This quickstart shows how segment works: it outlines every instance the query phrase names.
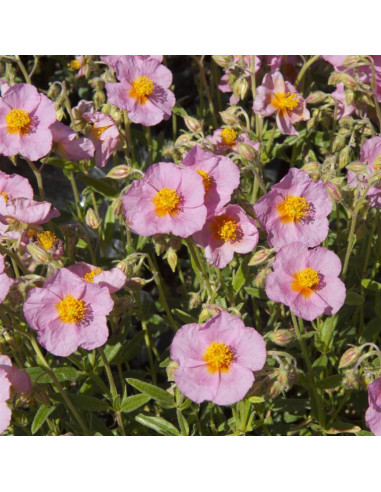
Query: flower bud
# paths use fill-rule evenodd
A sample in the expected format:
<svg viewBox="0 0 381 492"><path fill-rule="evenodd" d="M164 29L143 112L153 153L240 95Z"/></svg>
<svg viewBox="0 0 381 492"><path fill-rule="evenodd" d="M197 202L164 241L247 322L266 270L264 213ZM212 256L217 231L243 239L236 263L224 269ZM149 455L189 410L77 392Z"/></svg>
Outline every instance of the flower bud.
<svg viewBox="0 0 381 492"><path fill-rule="evenodd" d="M291 331L286 329L279 329L274 331L273 331L268 334L270 340L274 343L280 346L284 346L288 344L292 341L293 337L293 335Z"/></svg>
<svg viewBox="0 0 381 492"><path fill-rule="evenodd" d="M196 119L187 115L183 117L185 124L189 130L195 133L196 132L200 131L202 127L201 123Z"/></svg>
<svg viewBox="0 0 381 492"><path fill-rule="evenodd" d="M168 381L174 381L174 374L179 365L176 361L171 361L166 368L167 378L168 376Z"/></svg>
<svg viewBox="0 0 381 492"><path fill-rule="evenodd" d="M247 77L241 77L234 83L233 88L233 93L235 97L239 97L243 100L245 97L247 93L249 88L249 84L246 78Z"/></svg>
<svg viewBox="0 0 381 492"><path fill-rule="evenodd" d="M264 268L259 272L255 278L254 283L256 287L260 288L264 288L267 275L271 272L271 269L269 268Z"/></svg>
<svg viewBox="0 0 381 492"><path fill-rule="evenodd" d="M215 63L221 67L223 68L227 68L232 65L233 61L233 57L230 55L213 55L212 57Z"/></svg>
<svg viewBox="0 0 381 492"><path fill-rule="evenodd" d="M359 389L362 383L361 381L361 377L360 376L356 370L349 370L345 372L343 380L343 384L346 389Z"/></svg>
<svg viewBox="0 0 381 492"><path fill-rule="evenodd" d="M239 125L239 119L238 115L235 114L236 110L235 106L231 106L226 110L220 113L220 115L222 120L226 125L233 126Z"/></svg>
<svg viewBox="0 0 381 492"><path fill-rule="evenodd" d="M351 171L357 174L359 173L364 174L366 173L367 167L366 165L360 162L351 162L350 164L346 165L346 169Z"/></svg>
<svg viewBox="0 0 381 492"><path fill-rule="evenodd" d="M48 252L43 248L34 243L31 243L27 245L27 249L29 253L35 262L39 264L48 264L50 260L50 256Z"/></svg>
<svg viewBox="0 0 381 492"><path fill-rule="evenodd" d="M342 200L342 196L340 191L337 186L330 182L325 182L326 188L329 194L334 201L340 201Z"/></svg>
<svg viewBox="0 0 381 492"><path fill-rule="evenodd" d="M356 66L360 61L360 58L362 58L358 55L348 55L347 57L342 64L343 66L352 68Z"/></svg>
<svg viewBox="0 0 381 492"><path fill-rule="evenodd" d="M359 359L361 352L361 348L357 347L350 347L349 349L345 351L340 360L339 365L339 369L346 368L350 366L355 363Z"/></svg>
<svg viewBox="0 0 381 492"><path fill-rule="evenodd" d="M107 175L107 177L113 179L118 180L125 179L130 175L131 171L131 170L130 166L126 165L119 165L112 168Z"/></svg>
<svg viewBox="0 0 381 492"><path fill-rule="evenodd" d="M130 279L129 277L126 283L126 287L134 291L141 290L147 282L143 281L145 280L138 277L131 277Z"/></svg>
<svg viewBox="0 0 381 492"><path fill-rule="evenodd" d="M120 198L116 198L112 203L111 205L112 211L115 217L117 218L122 215L122 199Z"/></svg>
<svg viewBox="0 0 381 492"><path fill-rule="evenodd" d="M315 176L316 174L320 174L321 166L318 162L308 162L302 166L302 169L310 174L310 176Z"/></svg>
<svg viewBox="0 0 381 492"><path fill-rule="evenodd" d="M317 104L321 103L326 99L327 95L321 91L317 91L312 93L307 97L306 102L306 103L311 104Z"/></svg>
<svg viewBox="0 0 381 492"><path fill-rule="evenodd" d="M269 258L273 251L272 249L262 249L254 253L248 264L248 266L257 266L262 264Z"/></svg>
<svg viewBox="0 0 381 492"><path fill-rule="evenodd" d="M97 218L95 213L93 209L92 208L88 208L85 219L86 223L90 228L95 230L98 229L101 223L101 221Z"/></svg>
<svg viewBox="0 0 381 492"><path fill-rule="evenodd" d="M59 96L61 93L61 86L56 82L55 82L50 85L46 95L47 95L48 98L52 100L56 100Z"/></svg>
<svg viewBox="0 0 381 492"><path fill-rule="evenodd" d="M105 93L101 90L97 90L94 95L93 99L96 107L97 109L101 108L104 103L106 102L106 98Z"/></svg>
<svg viewBox="0 0 381 492"><path fill-rule="evenodd" d="M340 151L339 160L339 168L342 169L347 165L349 161L349 157L351 150L349 146L346 147Z"/></svg>
<svg viewBox="0 0 381 492"><path fill-rule="evenodd" d="M172 271L173 272L175 272L177 264L178 259L176 251L172 248L170 247L167 251L166 255L165 256Z"/></svg>
<svg viewBox="0 0 381 492"><path fill-rule="evenodd" d="M345 72L341 72L340 75L340 82L343 82L346 88L354 90L357 86L357 82L356 81L352 76Z"/></svg>
<svg viewBox="0 0 381 492"><path fill-rule="evenodd" d="M254 161L256 157L257 153L255 149L251 146L247 144L240 142L238 145L238 150L241 156L248 161Z"/></svg>

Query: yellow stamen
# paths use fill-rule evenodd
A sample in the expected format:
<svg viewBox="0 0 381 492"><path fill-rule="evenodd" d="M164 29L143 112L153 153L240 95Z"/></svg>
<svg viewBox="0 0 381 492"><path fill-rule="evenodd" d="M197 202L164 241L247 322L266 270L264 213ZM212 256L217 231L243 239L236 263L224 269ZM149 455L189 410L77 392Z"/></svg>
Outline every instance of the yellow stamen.
<svg viewBox="0 0 381 492"><path fill-rule="evenodd" d="M22 109L12 109L6 116L6 121L7 125L8 133L13 134L17 133L21 135L27 135L29 132L31 121L31 119L28 112Z"/></svg>
<svg viewBox="0 0 381 492"><path fill-rule="evenodd" d="M6 194L3 190L1 193L0 191L0 195L2 195L5 201L6 202L7 202L9 198L7 194L7 192Z"/></svg>
<svg viewBox="0 0 381 492"><path fill-rule="evenodd" d="M314 291L319 287L320 278L318 273L314 268L308 267L298 272L294 273L293 277L293 281L291 285L292 290L299 292L302 296L307 298L311 296Z"/></svg>
<svg viewBox="0 0 381 492"><path fill-rule="evenodd" d="M98 268L95 269L90 271L86 273L83 277L84 280L90 283L93 283L94 281L94 277L99 274L102 273L102 269Z"/></svg>
<svg viewBox="0 0 381 492"><path fill-rule="evenodd" d="M215 218L212 224L211 228L213 233L216 238L225 242L233 242L237 240L238 227L236 219L231 218L226 215L220 215Z"/></svg>
<svg viewBox="0 0 381 492"><path fill-rule="evenodd" d="M76 323L80 321L85 317L86 311L86 306L84 301L77 299L70 295L68 295L56 305L59 315L60 320L66 323Z"/></svg>
<svg viewBox="0 0 381 492"><path fill-rule="evenodd" d="M292 110L296 109L298 105L298 95L295 93L286 92L288 93L275 92L271 100L271 105L278 109L279 111L283 111Z"/></svg>
<svg viewBox="0 0 381 492"><path fill-rule="evenodd" d="M110 126L98 127L92 126L90 131L93 137L98 140L101 140L101 136L105 130L107 130L112 125L108 125Z"/></svg>
<svg viewBox="0 0 381 492"><path fill-rule="evenodd" d="M208 371L211 373L214 373L218 371L225 372L229 372L230 366L234 356L234 354L230 347L223 343L217 342L212 342L206 350L203 355L203 359L207 364Z"/></svg>
<svg viewBox="0 0 381 492"><path fill-rule="evenodd" d="M154 90L155 86L153 82L149 77L143 75L137 78L136 78L132 85L129 95L133 98L137 99L140 104L144 105L151 94Z"/></svg>
<svg viewBox="0 0 381 492"><path fill-rule="evenodd" d="M54 244L58 242L58 239L55 234L49 231L44 231L46 232L41 232L37 234L37 241L38 245L48 251L51 250L54 245Z"/></svg>
<svg viewBox="0 0 381 492"><path fill-rule="evenodd" d="M173 215L177 215L179 210L180 202L180 195L173 189L164 187L159 191L156 194L153 199L153 204L155 205L155 209L156 215L160 217L164 216L168 214Z"/></svg>
<svg viewBox="0 0 381 492"><path fill-rule="evenodd" d="M230 128L224 128L221 132L221 137L224 144L228 146L231 146L235 144L237 136L237 132L234 129Z"/></svg>
<svg viewBox="0 0 381 492"><path fill-rule="evenodd" d="M76 70L76 71L80 69L81 68L81 64L80 63L76 58L68 63L68 67L72 69L72 70Z"/></svg>
<svg viewBox="0 0 381 492"><path fill-rule="evenodd" d="M294 222L298 222L308 216L310 212L310 205L304 197L289 195L282 202L277 205L277 210L281 218L281 222L285 223Z"/></svg>
<svg viewBox="0 0 381 492"><path fill-rule="evenodd" d="M202 177L205 190L206 194L208 192L212 183L212 177L206 172L198 168L197 173Z"/></svg>

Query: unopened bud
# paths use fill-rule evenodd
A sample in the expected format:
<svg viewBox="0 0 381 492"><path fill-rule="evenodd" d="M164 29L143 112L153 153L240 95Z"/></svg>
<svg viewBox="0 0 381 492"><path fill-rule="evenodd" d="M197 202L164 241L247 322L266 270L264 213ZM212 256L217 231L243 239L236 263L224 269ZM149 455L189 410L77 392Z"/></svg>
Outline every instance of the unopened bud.
<svg viewBox="0 0 381 492"><path fill-rule="evenodd" d="M230 55L213 55L212 57L215 63L221 67L224 68L228 68L233 62L233 57Z"/></svg>
<svg viewBox="0 0 381 492"><path fill-rule="evenodd" d="M267 275L271 272L271 269L269 268L264 268L259 272L255 278L254 282L255 286L259 288L263 288L264 287Z"/></svg>
<svg viewBox="0 0 381 492"><path fill-rule="evenodd" d="M122 206L123 206L121 198L116 198L112 203L111 205L112 211L115 217L117 218L122 215Z"/></svg>
<svg viewBox="0 0 381 492"><path fill-rule="evenodd" d="M254 254L250 260L248 264L248 266L257 266L263 264L269 258L273 251L272 249L261 249Z"/></svg>
<svg viewBox="0 0 381 492"><path fill-rule="evenodd" d="M137 290L141 290L144 286L146 283L144 280L144 279L137 277L131 277L130 279L129 277L126 283L126 287L132 290L136 291Z"/></svg>
<svg viewBox="0 0 381 492"><path fill-rule="evenodd" d="M358 173L365 174L367 170L367 166L364 164L360 162L352 162L346 166L346 169L355 173L358 174Z"/></svg>
<svg viewBox="0 0 381 492"><path fill-rule="evenodd" d="M106 98L105 93L101 90L97 90L94 95L93 99L96 107L97 109L101 108L104 103L106 102Z"/></svg>
<svg viewBox="0 0 381 492"><path fill-rule="evenodd" d="M118 165L111 169L107 175L109 178L117 180L125 179L130 175L131 171L131 170L130 166L126 165Z"/></svg>
<svg viewBox="0 0 381 492"><path fill-rule="evenodd" d="M342 196L340 191L337 186L330 182L325 182L326 188L329 194L334 201L340 201L342 200Z"/></svg>
<svg viewBox="0 0 381 492"><path fill-rule="evenodd" d="M270 340L274 343L280 346L284 346L288 344L292 341L293 337L293 335L291 331L286 329L279 329L277 330L269 333L268 335Z"/></svg>
<svg viewBox="0 0 381 492"><path fill-rule="evenodd" d="M95 230L98 229L101 223L101 222L97 217L93 209L89 207L86 213L86 218L85 216L86 223L90 228Z"/></svg>
<svg viewBox="0 0 381 492"><path fill-rule="evenodd" d="M343 66L352 68L356 66L360 61L360 58L362 58L358 55L348 55L347 57L342 64Z"/></svg>
<svg viewBox="0 0 381 492"><path fill-rule="evenodd" d="M48 98L52 100L56 100L59 96L61 93L61 87L58 83L54 82L54 83L50 85L46 95L47 95Z"/></svg>
<svg viewBox="0 0 381 492"><path fill-rule="evenodd" d="M361 353L361 349L358 347L352 347L345 351L340 360L339 365L339 369L346 368L354 364L359 358Z"/></svg>
<svg viewBox="0 0 381 492"><path fill-rule="evenodd" d="M175 372L179 365L176 361L171 361L167 367L166 366L166 371L168 379L168 381L174 381L174 376Z"/></svg>
<svg viewBox="0 0 381 492"><path fill-rule="evenodd" d="M240 142L238 145L238 150L240 154L241 154L243 158L249 161L254 161L256 157L257 153L255 149L251 146L247 144Z"/></svg>
<svg viewBox="0 0 381 492"><path fill-rule="evenodd" d="M332 150L335 153L341 150L345 147L346 143L346 139L345 136L338 134L335 138L333 143Z"/></svg>
<svg viewBox="0 0 381 492"><path fill-rule="evenodd" d="M196 132L200 131L202 127L200 122L196 119L190 116L184 116L184 120L185 124L189 130L195 133Z"/></svg>
<svg viewBox="0 0 381 492"><path fill-rule="evenodd" d="M339 160L339 168L342 169L348 164L351 150L349 146L346 147L340 151Z"/></svg>
<svg viewBox="0 0 381 492"><path fill-rule="evenodd" d="M302 171L303 170L312 175L320 174L321 165L317 162L307 162L309 163L305 163L302 167Z"/></svg>
<svg viewBox="0 0 381 492"><path fill-rule="evenodd" d="M232 106L226 110L220 113L221 118L223 122L227 125L231 126L235 126L239 124L239 119L238 115L235 114L236 110L236 108Z"/></svg>
<svg viewBox="0 0 381 492"><path fill-rule="evenodd" d="M210 319L212 317L222 312L223 310L220 306L216 305L204 305L204 307L201 312L199 318L199 323L203 323Z"/></svg>
<svg viewBox="0 0 381 492"><path fill-rule="evenodd" d="M191 135L184 133L178 137L175 143L175 147L180 147L189 144L191 140Z"/></svg>
<svg viewBox="0 0 381 492"><path fill-rule="evenodd" d="M345 372L343 380L343 384L346 389L359 389L361 385L361 379L357 371L355 370L349 370Z"/></svg>
<svg viewBox="0 0 381 492"><path fill-rule="evenodd" d="M176 251L172 248L170 247L167 252L165 256L172 271L173 272L175 272L177 264L178 259Z"/></svg>
<svg viewBox="0 0 381 492"><path fill-rule="evenodd" d="M306 102L306 103L311 104L316 104L321 103L326 99L327 95L324 93L320 91L317 91L312 93L307 97Z"/></svg>
<svg viewBox="0 0 381 492"><path fill-rule="evenodd" d="M346 88L354 90L357 86L357 82L356 81L352 76L345 72L341 72L340 75L340 82L343 82Z"/></svg>
<svg viewBox="0 0 381 492"><path fill-rule="evenodd" d="M249 84L246 78L247 77L241 77L234 83L233 88L233 93L235 97L239 97L243 100L245 97L247 93L249 88Z"/></svg>
<svg viewBox="0 0 381 492"><path fill-rule="evenodd" d="M40 264L48 264L50 260L50 256L48 252L43 248L33 243L31 243L27 245L27 249L34 261Z"/></svg>

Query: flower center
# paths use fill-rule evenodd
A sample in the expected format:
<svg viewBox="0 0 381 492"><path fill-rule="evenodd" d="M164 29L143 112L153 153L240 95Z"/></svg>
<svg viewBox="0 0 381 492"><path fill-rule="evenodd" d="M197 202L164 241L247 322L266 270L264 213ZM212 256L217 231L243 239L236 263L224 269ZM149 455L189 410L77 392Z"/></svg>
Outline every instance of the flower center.
<svg viewBox="0 0 381 492"><path fill-rule="evenodd" d="M6 116L6 120L8 131L8 133L13 134L17 133L21 135L28 135L31 122L31 119L28 112L22 109L12 109Z"/></svg>
<svg viewBox="0 0 381 492"><path fill-rule="evenodd" d="M38 245L45 249L46 250L51 250L53 246L58 240L55 234L49 231L45 231L37 234L37 239Z"/></svg>
<svg viewBox="0 0 381 492"><path fill-rule="evenodd" d="M212 177L206 172L198 168L197 173L202 177L205 190L205 192L206 194L209 190L212 183Z"/></svg>
<svg viewBox="0 0 381 492"><path fill-rule="evenodd" d="M173 215L177 215L179 210L180 200L180 196L174 189L165 187L156 193L153 199L156 215L160 217L168 214Z"/></svg>
<svg viewBox="0 0 381 492"><path fill-rule="evenodd" d="M310 267L308 267L298 272L294 273L291 288L295 291L299 292L302 296L308 298L319 286L320 279L317 271Z"/></svg>
<svg viewBox="0 0 381 492"><path fill-rule="evenodd" d="M221 132L221 137L224 144L228 146L231 146L235 144L237 136L237 132L234 129L230 128L224 128Z"/></svg>
<svg viewBox="0 0 381 492"><path fill-rule="evenodd" d="M86 307L84 301L77 299L70 295L68 295L56 305L59 315L60 320L66 323L76 323L80 321L85 317L86 311Z"/></svg>
<svg viewBox="0 0 381 492"><path fill-rule="evenodd" d="M211 373L214 373L218 371L225 372L229 372L230 366L234 356L233 352L230 347L223 343L217 342L212 342L206 350L203 355L203 359L207 364L208 371Z"/></svg>
<svg viewBox="0 0 381 492"><path fill-rule="evenodd" d="M143 75L137 78L136 78L132 85L132 88L129 95L133 98L137 99L140 104L145 104L148 98L154 90L155 86L153 82L149 77Z"/></svg>
<svg viewBox="0 0 381 492"><path fill-rule="evenodd" d="M77 59L74 59L68 63L68 67L72 69L73 70L79 70L81 68L81 64L80 63Z"/></svg>
<svg viewBox="0 0 381 492"><path fill-rule="evenodd" d="M92 136L97 140L101 140L101 136L105 130L106 130L111 126L98 127L92 126L90 131L91 131Z"/></svg>
<svg viewBox="0 0 381 492"><path fill-rule="evenodd" d="M215 218L212 225L212 230L216 238L225 242L233 242L237 240L238 226L236 220L225 215L223 215Z"/></svg>
<svg viewBox="0 0 381 492"><path fill-rule="evenodd" d="M3 196L3 197L5 201L6 202L7 202L9 198L6 192L2 191L1 193L0 191L0 195Z"/></svg>
<svg viewBox="0 0 381 492"><path fill-rule="evenodd" d="M94 277L99 274L102 273L102 269L98 268L95 269L90 271L86 273L83 277L84 280L90 283L93 283L94 281Z"/></svg>
<svg viewBox="0 0 381 492"><path fill-rule="evenodd" d="M281 218L281 222L285 223L294 222L298 222L303 219L307 217L310 212L310 205L304 197L289 195L282 202L277 205L277 210Z"/></svg>
<svg viewBox="0 0 381 492"><path fill-rule="evenodd" d="M271 100L271 105L278 109L280 111L293 110L297 108L298 104L298 95L295 93L286 92L288 93L275 92Z"/></svg>

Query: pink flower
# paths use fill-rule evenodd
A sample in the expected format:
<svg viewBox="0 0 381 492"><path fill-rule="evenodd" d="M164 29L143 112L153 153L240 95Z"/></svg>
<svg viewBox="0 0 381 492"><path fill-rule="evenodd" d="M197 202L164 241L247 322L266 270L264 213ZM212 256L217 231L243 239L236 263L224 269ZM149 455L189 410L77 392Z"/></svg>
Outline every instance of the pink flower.
<svg viewBox="0 0 381 492"><path fill-rule="evenodd" d="M221 78L218 87L220 91L226 93L233 92L232 73L234 66L232 68L226 70L224 75ZM245 75L251 80L251 58L253 55L233 55L233 60L234 64L242 63L243 61ZM260 69L262 61L262 55L255 55L255 60L255 66L254 70L256 74ZM236 104L240 101L240 97L232 94L229 101L231 105Z"/></svg>
<svg viewBox="0 0 381 492"><path fill-rule="evenodd" d="M123 288L126 283L127 279L126 275L118 268L113 268L109 271L105 271L98 267L82 262L77 263L77 264L67 267L67 269L86 281L92 283L107 287L110 293L113 293Z"/></svg>
<svg viewBox="0 0 381 492"><path fill-rule="evenodd" d="M236 152L240 152L238 147L239 143L243 143L250 146L256 150L258 150L260 145L259 142L251 141L247 133L241 133L239 136L234 129L229 127L224 128L215 130L213 134L208 140L213 144L215 153L224 155L225 154L233 151Z"/></svg>
<svg viewBox="0 0 381 492"><path fill-rule="evenodd" d="M323 182L311 180L306 172L293 167L284 178L277 184L273 185L271 191L262 197L254 206L254 210L262 228L267 229L269 246L278 248L295 241L300 241L311 247L319 245L326 237L329 229L328 216L332 209L332 201Z"/></svg>
<svg viewBox="0 0 381 492"><path fill-rule="evenodd" d="M4 259L2 255L0 253L0 303L2 303L7 295L11 286L12 286L14 280L8 277L4 272L5 267L4 263Z"/></svg>
<svg viewBox="0 0 381 492"><path fill-rule="evenodd" d="M323 247L319 247L309 250L307 246L300 242L295 242L285 246L278 251L273 266L274 271L266 277L266 294L271 300L288 305L292 313L309 321L313 320L322 314L333 315L344 305L346 294L345 284L338 278L341 270L341 262L337 255Z"/></svg>
<svg viewBox="0 0 381 492"><path fill-rule="evenodd" d="M174 374L176 384L184 395L196 402L211 401L218 405L229 405L243 399L254 382L253 372L263 368L266 358L266 352L265 343L262 337L254 328L246 327L240 318L223 311L202 325L193 323L182 326L176 333L170 348L170 357L179 364Z"/></svg>
<svg viewBox="0 0 381 492"><path fill-rule="evenodd" d="M89 137L93 144L95 149L95 162L98 167L104 167L113 153L118 148L120 137L118 127L113 118L109 115L104 114L100 112L85 112L82 116L86 121L92 125L90 131Z"/></svg>
<svg viewBox="0 0 381 492"><path fill-rule="evenodd" d="M43 224L60 215L59 211L52 207L51 203L47 202L39 202L26 198L17 197L12 199L4 200L4 198L0 197L0 223L11 224L15 221L19 223L31 225L35 224L36 225Z"/></svg>
<svg viewBox="0 0 381 492"><path fill-rule="evenodd" d="M258 231L254 221L246 215L242 208L237 205L229 205L224 209L222 209L220 213L208 219L207 220L202 230L194 234L193 238L197 244L205 249L205 255L207 262L214 265L219 268L225 267L233 258L234 252L241 253L249 253L255 248L258 242Z"/></svg>
<svg viewBox="0 0 381 492"><path fill-rule="evenodd" d="M278 72L266 74L263 80L262 85L257 88L257 93L253 107L254 112L265 116L269 116L276 112L276 118L277 126L283 134L290 135L298 135L298 132L294 128L293 124L302 120L308 120L310 117L309 111L307 110L305 101L296 90L288 81L284 81L282 74Z"/></svg>
<svg viewBox="0 0 381 492"><path fill-rule="evenodd" d="M91 350L105 344L109 336L106 317L112 309L113 301L107 287L94 284L87 282L68 270L63 268L47 281L42 288L35 288L30 291L24 304L23 313L30 327L37 331L38 342L51 353L58 356L67 356L76 351L79 346L87 350Z"/></svg>
<svg viewBox="0 0 381 492"><path fill-rule="evenodd" d="M371 431L377 436L381 436L381 377L372 382L368 387L368 395L369 407L366 412L365 418L366 424Z"/></svg>
<svg viewBox="0 0 381 492"><path fill-rule="evenodd" d="M353 101L349 104L346 103L345 87L343 83L338 83L336 89L331 95L335 100L337 104L337 118L338 120L352 115L355 112L357 112L356 107Z"/></svg>
<svg viewBox="0 0 381 492"><path fill-rule="evenodd" d="M72 70L77 71L76 77L78 78L84 75L85 75L86 67L86 56L84 55L76 55L75 57L68 65Z"/></svg>
<svg viewBox="0 0 381 492"><path fill-rule="evenodd" d="M54 104L46 96L38 93L36 88L29 84L20 83L11 87L0 100L0 153L6 156L12 156L18 153L32 161L35 161L46 155L50 150L52 146L52 134L49 128L56 120L56 114Z"/></svg>
<svg viewBox="0 0 381 492"><path fill-rule="evenodd" d="M381 137L374 137L367 140L362 146L360 152L360 158L361 162L367 163L368 167L368 176L371 176L373 173L381 171ZM369 190L367 195L369 202L370 206L377 208L381 208L381 186L371 186ZM366 183L366 177L363 177L365 181Z"/></svg>
<svg viewBox="0 0 381 492"><path fill-rule="evenodd" d="M50 256L54 261L62 257L64 253L64 248L63 241L58 238L54 233L48 230L44 231L42 227L34 226L35 227L30 227L23 232L19 240L21 246L27 252L27 244L35 244L50 254ZM29 256L29 253L26 254Z"/></svg>
<svg viewBox="0 0 381 492"><path fill-rule="evenodd" d="M182 161L184 165L198 173L203 179L205 194L205 205L207 208L208 216L212 215L217 212L229 201L234 190L239 186L240 176L239 170L232 160L226 157L218 156L210 152L203 150L200 146L195 146L188 152Z"/></svg>
<svg viewBox="0 0 381 492"><path fill-rule="evenodd" d="M149 58L155 59L161 63L162 63L163 59L163 55L101 55L100 58L101 60L115 70L116 70L117 64L120 60L127 59L131 57L138 59L145 60L151 59Z"/></svg>
<svg viewBox="0 0 381 492"><path fill-rule="evenodd" d="M56 121L50 128L52 134L56 152L65 158L72 161L79 161L91 158L94 154L95 149L93 143L87 138L81 137L77 138L76 132L69 127L58 121Z"/></svg>
<svg viewBox="0 0 381 492"><path fill-rule="evenodd" d="M115 69L117 78L121 82L115 83L107 83L106 88L109 102L113 104L118 108L127 110L130 120L135 123L139 123L145 126L152 126L170 118L175 101L175 95L168 89L172 82L172 73L158 60L151 57L148 59L141 59L131 56L127 56L118 61Z"/></svg>
<svg viewBox="0 0 381 492"><path fill-rule="evenodd" d="M9 425L11 420L11 411L6 402L11 396L11 388L15 393L29 392L31 389L31 383L29 377L25 371L20 370L16 367L12 366L11 360L6 355L0 355L0 435L4 432Z"/></svg>
<svg viewBox="0 0 381 492"><path fill-rule="evenodd" d="M182 168L172 163L161 162L152 165L146 172L143 179L134 181L128 191L123 198L123 208L126 219L133 231L142 236L171 233L184 238L201 229L205 223L207 210L204 204L204 197L205 191L202 177L191 169L187 168Z"/></svg>
<svg viewBox="0 0 381 492"><path fill-rule="evenodd" d="M349 55L322 55L322 58L329 63L337 70L346 69L343 65L346 59Z"/></svg>

